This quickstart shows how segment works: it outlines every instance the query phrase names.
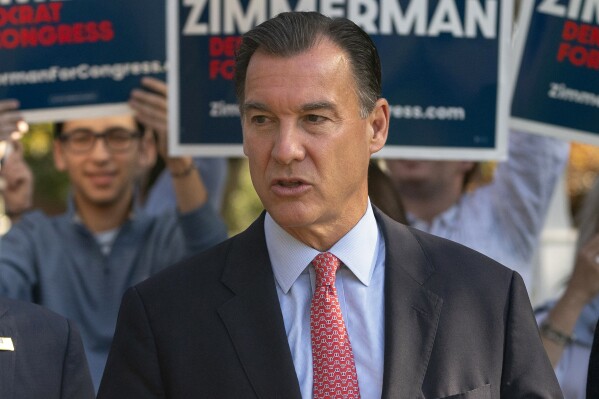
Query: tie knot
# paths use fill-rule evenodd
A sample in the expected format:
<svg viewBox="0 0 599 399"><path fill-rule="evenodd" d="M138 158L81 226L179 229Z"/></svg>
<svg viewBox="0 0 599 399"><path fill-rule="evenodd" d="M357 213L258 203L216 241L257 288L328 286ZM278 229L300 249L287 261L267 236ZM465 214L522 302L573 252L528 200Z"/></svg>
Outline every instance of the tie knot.
<svg viewBox="0 0 599 399"><path fill-rule="evenodd" d="M312 263L314 266L316 273L316 286L318 287L324 285L334 286L335 280L335 274L340 265L340 260L334 255L328 252L324 252L326 253L321 253L315 257Z"/></svg>

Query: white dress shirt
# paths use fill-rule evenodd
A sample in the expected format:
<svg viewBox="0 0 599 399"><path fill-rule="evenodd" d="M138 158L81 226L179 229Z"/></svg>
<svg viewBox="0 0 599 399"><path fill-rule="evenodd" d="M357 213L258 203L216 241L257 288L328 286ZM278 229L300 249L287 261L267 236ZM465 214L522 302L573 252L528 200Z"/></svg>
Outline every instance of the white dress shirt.
<svg viewBox="0 0 599 399"><path fill-rule="evenodd" d="M358 223L328 251L338 257L343 262L336 275L336 286L343 317L353 351L360 391L362 399L381 398L384 361L384 279L385 243L374 216L370 201L367 210ZM312 398L313 377L310 326L310 304L315 287L316 275L311 262L320 252L298 241L282 229L267 213L265 220L265 233L268 250L276 282L276 287L283 315L286 332L301 392L303 398Z"/></svg>

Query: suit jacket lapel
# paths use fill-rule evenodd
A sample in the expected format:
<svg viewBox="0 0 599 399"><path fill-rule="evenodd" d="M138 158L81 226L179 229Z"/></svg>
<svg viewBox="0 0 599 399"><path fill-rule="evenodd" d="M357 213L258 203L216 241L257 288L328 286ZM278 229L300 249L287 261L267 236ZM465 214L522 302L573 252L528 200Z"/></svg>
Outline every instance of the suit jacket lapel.
<svg viewBox="0 0 599 399"><path fill-rule="evenodd" d="M219 313L226 327L248 377L258 397L263 398L301 398L298 382L289 348L265 240L262 215L252 226L233 241L222 280L236 295L219 309ZM386 241L385 324L385 364L383 380L383 398L421 397L421 389L433 345L442 305L442 299L422 286L434 271L413 234L405 227L397 224L375 209L375 215L382 229Z"/></svg>
<svg viewBox="0 0 599 399"><path fill-rule="evenodd" d="M5 398L10 399L14 397L15 361L16 361L15 352L7 351L0 351L0 398ZM8 304L4 301L0 299L0 337L11 337L16 346L18 343L16 337L15 338L16 329L14 325L13 318L6 314L9 309Z"/></svg>
<svg viewBox="0 0 599 399"><path fill-rule="evenodd" d="M385 282L385 364L383 382L383 398L415 398L422 397L421 389L434 341L442 305L442 299L422 286L435 269L428 261L418 242L408 228L397 224L375 209L375 215L383 231L386 247Z"/></svg>
<svg viewBox="0 0 599 399"><path fill-rule="evenodd" d="M287 339L271 266L264 236L264 214L233 241L223 275L222 282L234 292L235 296L219 309L219 314L229 333L244 369L258 397L263 398L302 398Z"/></svg>

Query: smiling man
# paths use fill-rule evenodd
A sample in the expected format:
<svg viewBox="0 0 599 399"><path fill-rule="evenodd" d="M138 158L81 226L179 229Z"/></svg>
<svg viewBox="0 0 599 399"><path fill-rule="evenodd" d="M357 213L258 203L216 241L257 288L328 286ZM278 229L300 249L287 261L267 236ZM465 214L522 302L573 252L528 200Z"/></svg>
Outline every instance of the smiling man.
<svg viewBox="0 0 599 399"><path fill-rule="evenodd" d="M76 322L80 330L95 387L99 386L115 327L119 304L126 289L175 262L218 243L226 238L226 227L209 203L204 185L190 157L167 157L167 167L172 176L177 198L177 210L156 216L147 215L135 205L134 192L141 172L149 167L156 158L156 146L143 137L158 131L160 151L166 156L166 85L150 77L144 81L145 90L135 90L130 102L138 121L144 122L146 129L142 131L132 115L70 120L61 125L54 141L54 159L56 168L67 173L70 183L71 194L66 214L51 217L39 211L27 212L0 241L0 295L38 303ZM28 190L28 184L23 183L10 190ZM22 156L9 158L8 163L23 162ZM8 167L1 174L12 173Z"/></svg>
<svg viewBox="0 0 599 399"><path fill-rule="evenodd" d="M524 285L518 274L471 250L396 223L369 204L367 180L369 158L383 147L388 135L389 105L381 96L380 62L373 41L358 27L347 19L330 19L317 13L283 13L244 34L236 60L236 88L240 104L245 153L248 157L253 184L266 210L246 231L131 288L123 298L115 337L98 397L102 399L135 398L425 398L457 397L478 398L562 397L541 344Z"/></svg>

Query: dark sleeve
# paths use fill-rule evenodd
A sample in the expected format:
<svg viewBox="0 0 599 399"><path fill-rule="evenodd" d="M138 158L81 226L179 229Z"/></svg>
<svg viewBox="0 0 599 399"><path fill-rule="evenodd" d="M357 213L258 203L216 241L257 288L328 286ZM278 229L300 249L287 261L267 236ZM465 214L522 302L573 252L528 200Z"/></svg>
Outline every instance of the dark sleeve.
<svg viewBox="0 0 599 399"><path fill-rule="evenodd" d="M590 358L588 370L587 385L587 399L594 399L599 398L599 329L597 326L595 329L594 338Z"/></svg>
<svg viewBox="0 0 599 399"><path fill-rule="evenodd" d="M161 378L154 338L141 300L135 287L132 287L125 293L119 312L116 329L111 349L98 393L97 399L134 399L165 398L165 394L162 388Z"/></svg>
<svg viewBox="0 0 599 399"><path fill-rule="evenodd" d="M35 286L39 284L38 277L39 277L38 268L36 264L36 253L35 246L40 238L39 229L45 222L38 211L24 216L16 223L12 227L5 235L0 238L0 295L10 298L23 300L29 302L33 302L33 291Z"/></svg>
<svg viewBox="0 0 599 399"><path fill-rule="evenodd" d="M518 398L563 398L554 372L542 344L527 292L523 281L518 273L514 271L512 279L506 313L506 324L504 354L504 361L502 373L501 398L507 399Z"/></svg>
<svg viewBox="0 0 599 399"><path fill-rule="evenodd" d="M62 380L61 399L93 399L95 395L90 373L81 338L79 332L72 322L67 321L68 329L68 337L65 358L63 367Z"/></svg>

